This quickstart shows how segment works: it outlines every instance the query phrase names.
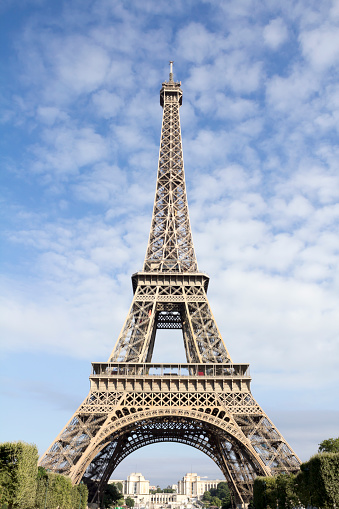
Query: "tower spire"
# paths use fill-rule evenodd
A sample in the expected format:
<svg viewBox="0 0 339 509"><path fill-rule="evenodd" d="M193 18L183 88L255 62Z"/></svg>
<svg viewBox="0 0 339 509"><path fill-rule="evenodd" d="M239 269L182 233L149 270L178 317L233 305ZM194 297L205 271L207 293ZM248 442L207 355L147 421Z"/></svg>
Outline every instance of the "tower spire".
<svg viewBox="0 0 339 509"><path fill-rule="evenodd" d="M175 62L171 61L169 62L170 66L169 81L172 82L173 82L173 63Z"/></svg>
<svg viewBox="0 0 339 509"><path fill-rule="evenodd" d="M181 82L173 82L173 61L170 61L170 82L163 82L160 92L160 103L163 108L163 115L156 190L152 221L148 245L144 265L144 271L180 272L196 272L198 268L193 243L189 218L185 181L181 133L179 109L182 104L182 97Z"/></svg>

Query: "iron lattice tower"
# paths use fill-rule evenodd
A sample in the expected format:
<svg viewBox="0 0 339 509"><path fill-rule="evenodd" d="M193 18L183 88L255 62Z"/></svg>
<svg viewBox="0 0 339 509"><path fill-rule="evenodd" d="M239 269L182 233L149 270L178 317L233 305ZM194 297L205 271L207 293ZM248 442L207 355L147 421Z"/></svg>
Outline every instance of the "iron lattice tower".
<svg viewBox="0 0 339 509"><path fill-rule="evenodd" d="M182 101L181 83L174 81L171 61L169 81L162 84L160 99L163 115L155 199L150 234L143 269L132 276L134 296L127 318L107 363L92 363L89 394L41 459L40 466L69 475L75 484L83 479L89 486L92 501L99 500L104 488L117 465L132 452L146 445L159 442L178 442L195 447L212 458L224 474L237 505L247 504L252 496L254 478L259 475L269 476L282 472L296 472L299 468L300 460L255 400L250 389L249 364L233 364L215 321L206 295L209 279L206 274L199 272L192 239L186 193L179 112ZM152 357L157 329L182 329L187 364L153 364Z"/></svg>

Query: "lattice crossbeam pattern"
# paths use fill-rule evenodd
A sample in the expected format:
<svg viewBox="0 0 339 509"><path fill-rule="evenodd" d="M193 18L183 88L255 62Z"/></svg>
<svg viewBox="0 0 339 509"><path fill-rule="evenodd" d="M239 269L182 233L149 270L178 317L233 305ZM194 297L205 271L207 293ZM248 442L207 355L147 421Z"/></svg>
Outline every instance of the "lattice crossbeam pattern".
<svg viewBox="0 0 339 509"><path fill-rule="evenodd" d="M179 111L182 100L182 92L180 88L180 84L170 79L169 82L164 82L160 93L163 115L158 168L157 184L150 235L144 265L144 271L178 272L194 272L198 270L191 232L186 192Z"/></svg>
<svg viewBox="0 0 339 509"><path fill-rule="evenodd" d="M187 362L232 362L210 308L205 290L201 283L184 285L180 275L176 275L176 285L169 286L162 281L156 285L138 285L133 300L129 313L116 345L110 357L110 361L145 362L151 362L157 328L165 329L182 328Z"/></svg>
<svg viewBox="0 0 339 509"><path fill-rule="evenodd" d="M247 365L217 364L192 364L171 366L167 365L117 363L113 364L94 365L94 373L91 377L91 392L51 449L58 454L48 454L40 464L46 467L69 475L78 483L85 474L87 481L101 480L95 494L103 487L118 464L128 455L140 447L156 442L175 441L196 447L211 457L221 469L237 499L243 502L250 499L254 478L258 475L266 475L299 470L299 461L284 439L256 402L250 391L250 379ZM160 369L160 376L146 374ZM169 374L168 378L164 375L167 369Z"/></svg>

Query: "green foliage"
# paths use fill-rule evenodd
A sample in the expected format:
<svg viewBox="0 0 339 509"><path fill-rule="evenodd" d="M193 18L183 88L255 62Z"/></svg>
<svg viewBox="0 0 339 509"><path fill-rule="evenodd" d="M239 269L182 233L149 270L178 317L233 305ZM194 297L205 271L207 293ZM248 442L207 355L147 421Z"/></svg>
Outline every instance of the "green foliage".
<svg viewBox="0 0 339 509"><path fill-rule="evenodd" d="M253 489L253 502L256 509L263 509L267 507L275 508L277 506L289 509L301 504L306 507L309 506L321 507L323 509L331 509L339 504L339 453L324 453L313 456L308 462L302 464L300 472L296 475L292 474L281 474L274 477L259 477L255 479Z"/></svg>
<svg viewBox="0 0 339 509"><path fill-rule="evenodd" d="M232 503L231 498L231 493L228 500L227 498L226 500L226 498L222 500L222 504L221 508L224 509L229 509L231 507Z"/></svg>
<svg viewBox="0 0 339 509"><path fill-rule="evenodd" d="M122 497L122 495L118 487L115 483L109 483L111 484L107 484L104 494L103 503L106 508L116 504Z"/></svg>
<svg viewBox="0 0 339 509"><path fill-rule="evenodd" d="M303 505L311 505L327 509L339 504L339 453L324 453L313 456L308 462L301 464L301 471L297 478L300 494L300 500Z"/></svg>
<svg viewBox="0 0 339 509"><path fill-rule="evenodd" d="M227 509L231 507L231 495L227 482L220 482L217 486L217 490L216 495L221 501L221 503L222 509Z"/></svg>
<svg viewBox="0 0 339 509"><path fill-rule="evenodd" d="M259 477L259 476L254 480L253 489L253 505L254 505L256 509L262 509L267 506L265 506L265 483L266 477Z"/></svg>
<svg viewBox="0 0 339 509"><path fill-rule="evenodd" d="M9 508L18 509L30 509L35 507L35 500L37 477L37 470L38 452L36 446L23 443L24 442L7 442L0 445L0 481L1 505L7 504Z"/></svg>
<svg viewBox="0 0 339 509"><path fill-rule="evenodd" d="M328 452L339 453L339 437L337 438L330 438L322 441L319 445L318 452L320 453L324 452Z"/></svg>
<svg viewBox="0 0 339 509"><path fill-rule="evenodd" d="M211 493L209 492L211 491L205 491L202 497L202 500L209 502L211 501L212 497Z"/></svg>
<svg viewBox="0 0 339 509"><path fill-rule="evenodd" d="M73 509L72 504L72 484L70 478L58 474L48 473L46 477L40 479L38 483L39 484L37 496L37 505L39 509L45 509L45 505L47 509L56 509L59 507L63 509Z"/></svg>
<svg viewBox="0 0 339 509"><path fill-rule="evenodd" d="M213 498L212 496L211 504L212 506L221 507L222 503L220 499L218 497L214 496Z"/></svg>
<svg viewBox="0 0 339 509"><path fill-rule="evenodd" d="M38 480L47 476L47 472L45 468L39 466L38 469L37 478Z"/></svg>
<svg viewBox="0 0 339 509"><path fill-rule="evenodd" d="M208 505L213 505L218 507L222 507L222 509L228 509L231 505L231 495L228 486L227 482L220 482L217 486L217 488L212 488L208 491L205 491L201 499Z"/></svg>
<svg viewBox="0 0 339 509"><path fill-rule="evenodd" d="M44 509L45 507L45 501L47 496L48 484L48 475L46 471L43 472L44 468L43 470L38 470L37 482L36 501L36 507L39 509Z"/></svg>
<svg viewBox="0 0 339 509"><path fill-rule="evenodd" d="M74 486L72 488L72 497L73 509L85 509L87 508L88 496L88 490L87 486L83 483L78 484L80 485Z"/></svg>
<svg viewBox="0 0 339 509"><path fill-rule="evenodd" d="M123 484L120 482L118 482L114 484L117 486L117 487L120 493L122 493L123 489Z"/></svg>
<svg viewBox="0 0 339 509"><path fill-rule="evenodd" d="M263 509L267 507L275 508L277 504L276 485L276 478L272 477L258 477L254 480L253 493L253 502L256 509Z"/></svg>
<svg viewBox="0 0 339 509"><path fill-rule="evenodd" d="M257 477L254 482L253 491L253 504L256 509L263 509L267 507L273 508L282 507L287 509L292 508L298 505L298 497L296 493L296 476L293 474L283 473L273 477Z"/></svg>
<svg viewBox="0 0 339 509"><path fill-rule="evenodd" d="M82 484L73 487L70 478L57 474L48 473L43 467L37 467L38 457L38 452L36 446L23 443L24 442L12 442L0 444L0 507L11 509L83 509L87 508L88 491L86 486Z"/></svg>
<svg viewBox="0 0 339 509"><path fill-rule="evenodd" d="M297 506L299 501L299 498L297 494L296 475L287 473L283 473L275 476L276 482L276 496L278 503L279 507L282 507L286 509L291 509Z"/></svg>
<svg viewBox="0 0 339 509"><path fill-rule="evenodd" d="M38 484L36 498L36 505L37 509L57 509L87 509L88 490L86 485L82 483L76 486L72 486L70 478L57 474L45 471L44 477L42 470L40 476L38 479Z"/></svg>
<svg viewBox="0 0 339 509"><path fill-rule="evenodd" d="M230 498L230 492L228 486L229 485L225 482L221 482L217 485L216 496L221 499Z"/></svg>
<svg viewBox="0 0 339 509"><path fill-rule="evenodd" d="M127 497L125 500L125 505L126 503L127 507L131 507L130 508L134 507L134 499L130 497Z"/></svg>

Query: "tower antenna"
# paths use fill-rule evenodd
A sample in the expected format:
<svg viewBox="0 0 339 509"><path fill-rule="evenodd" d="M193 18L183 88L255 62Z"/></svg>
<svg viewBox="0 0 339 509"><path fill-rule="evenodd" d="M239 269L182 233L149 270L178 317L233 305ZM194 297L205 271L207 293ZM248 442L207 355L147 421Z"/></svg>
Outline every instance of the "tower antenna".
<svg viewBox="0 0 339 509"><path fill-rule="evenodd" d="M168 63L170 64L170 68L169 79L172 83L173 80L173 63L175 62L171 61Z"/></svg>

